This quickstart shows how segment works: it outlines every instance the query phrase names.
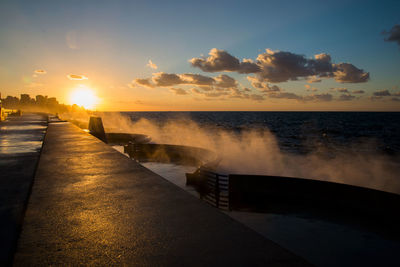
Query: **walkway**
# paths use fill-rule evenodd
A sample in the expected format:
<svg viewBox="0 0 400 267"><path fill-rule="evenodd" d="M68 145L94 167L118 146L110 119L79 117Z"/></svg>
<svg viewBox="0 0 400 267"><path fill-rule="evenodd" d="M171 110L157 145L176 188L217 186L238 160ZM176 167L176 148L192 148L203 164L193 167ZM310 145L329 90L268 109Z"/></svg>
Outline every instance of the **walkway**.
<svg viewBox="0 0 400 267"><path fill-rule="evenodd" d="M157 175L76 127L68 123L49 124L22 231L14 261L14 265L100 265L179 266L299 266L309 265L305 261L251 230Z"/></svg>

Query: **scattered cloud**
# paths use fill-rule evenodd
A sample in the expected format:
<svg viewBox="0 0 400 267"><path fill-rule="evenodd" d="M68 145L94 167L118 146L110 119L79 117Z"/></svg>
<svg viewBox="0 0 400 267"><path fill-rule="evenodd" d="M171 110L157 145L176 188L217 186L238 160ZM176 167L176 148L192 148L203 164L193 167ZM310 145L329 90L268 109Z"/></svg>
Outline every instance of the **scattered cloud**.
<svg viewBox="0 0 400 267"><path fill-rule="evenodd" d="M223 50L212 48L209 53L209 57L193 58L190 61L193 67L197 67L206 72L213 72L234 71L240 73L255 73L259 82L264 82L277 83L305 79L310 83L316 82L320 82L322 78L334 78L337 82L346 83L356 83L367 82L369 79L369 73L362 70L349 63L343 63L335 64L331 62L331 56L325 53L317 54L312 58L307 58L303 55L282 51L274 51L267 48L265 52L258 55L255 61L248 59L242 61Z"/></svg>
<svg viewBox="0 0 400 267"><path fill-rule="evenodd" d="M287 92L280 92L276 93L272 93L268 95L271 98L288 99L292 99L297 100L301 102L313 101L316 102L328 102L333 100L333 96L332 95L328 93L320 94L312 94L304 96L293 93Z"/></svg>
<svg viewBox="0 0 400 267"><path fill-rule="evenodd" d="M355 97L355 96L348 94L342 94L341 96L340 94L339 101L350 101L356 98Z"/></svg>
<svg viewBox="0 0 400 267"><path fill-rule="evenodd" d="M193 85L202 87L202 89L207 90L212 90L212 88L222 88L237 87L238 84L236 80L228 75L222 74L215 77L210 77L198 74L185 73L183 74L177 74L160 72L158 73L154 73L152 78L139 79L135 79L132 84L134 84L151 88L158 87L169 87L179 85Z"/></svg>
<svg viewBox="0 0 400 267"><path fill-rule="evenodd" d="M157 65L150 60L149 60L147 65L145 65L153 69L157 69L159 67Z"/></svg>
<svg viewBox="0 0 400 267"><path fill-rule="evenodd" d="M238 59L230 54L224 50L221 50L214 48L209 51L209 57L193 58L189 61L193 67L197 67L206 72L217 72L228 71L226 72L234 71L240 73L254 73L259 71L259 66L250 59L244 59L241 63L239 59Z"/></svg>
<svg viewBox="0 0 400 267"><path fill-rule="evenodd" d="M349 93L348 89L343 87L339 88L329 88L333 91L334 91L342 93Z"/></svg>
<svg viewBox="0 0 400 267"><path fill-rule="evenodd" d="M134 85L142 86L150 88L154 88L155 86L155 85L151 83L150 79L142 79L138 78L134 80L133 81L130 85L129 83L129 87L133 88L134 87L136 86Z"/></svg>
<svg viewBox="0 0 400 267"><path fill-rule="evenodd" d="M366 92L363 90L353 90L352 93L355 94L363 94Z"/></svg>
<svg viewBox="0 0 400 267"><path fill-rule="evenodd" d="M360 83L367 82L369 79L369 74L368 72L364 72L364 70L360 69L349 63L341 63L339 64L333 64L334 74L334 78L337 82L346 83Z"/></svg>
<svg viewBox="0 0 400 267"><path fill-rule="evenodd" d="M187 91L181 88L170 88L170 91L177 95L187 95L188 93Z"/></svg>
<svg viewBox="0 0 400 267"><path fill-rule="evenodd" d="M381 91L377 91L373 93L373 96L380 96L378 97L387 96L391 96L391 93L387 90L379 90Z"/></svg>
<svg viewBox="0 0 400 267"><path fill-rule="evenodd" d="M256 77L251 76L247 76L248 81L250 82L253 87L264 93L276 92L281 91L281 88L275 85L271 85L261 80L261 81Z"/></svg>
<svg viewBox="0 0 400 267"><path fill-rule="evenodd" d="M322 81L322 79L317 77L318 76L314 75L309 77L308 76L307 82L310 83L318 83Z"/></svg>
<svg viewBox="0 0 400 267"><path fill-rule="evenodd" d="M34 71L34 73L39 74L44 74L48 73L44 70L42 69L38 69Z"/></svg>
<svg viewBox="0 0 400 267"><path fill-rule="evenodd" d="M398 24L396 25L394 25L390 31L384 31L383 34L388 36L385 39L385 41L390 42L397 42L397 43L400 47L400 25Z"/></svg>
<svg viewBox="0 0 400 267"><path fill-rule="evenodd" d="M303 97L294 93L286 92L279 92L277 93L272 93L268 95L270 98L287 99L303 100Z"/></svg>
<svg viewBox="0 0 400 267"><path fill-rule="evenodd" d="M306 85L303 86L306 88L306 91L314 91L312 92L318 91L318 88L310 86L311 85L306 84Z"/></svg>
<svg viewBox="0 0 400 267"><path fill-rule="evenodd" d="M66 76L68 77L67 78L71 80L85 80L89 78L83 75L70 74Z"/></svg>
<svg viewBox="0 0 400 267"><path fill-rule="evenodd" d="M324 94L312 94L304 97L303 100L306 101L315 101L328 102L333 100L333 96L331 94L327 93L322 93Z"/></svg>

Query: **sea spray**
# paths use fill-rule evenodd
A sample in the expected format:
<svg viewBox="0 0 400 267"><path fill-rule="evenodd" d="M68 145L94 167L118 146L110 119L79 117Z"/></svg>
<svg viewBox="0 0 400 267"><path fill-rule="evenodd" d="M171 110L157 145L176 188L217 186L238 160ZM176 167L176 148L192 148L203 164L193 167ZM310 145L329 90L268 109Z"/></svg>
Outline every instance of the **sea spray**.
<svg viewBox="0 0 400 267"><path fill-rule="evenodd" d="M358 140L346 148L336 149L333 145L329 147L313 144L314 149L308 153L304 154L289 153L281 150L276 136L267 129L258 127L254 128L248 127L239 132L196 123L187 116L182 116L162 122L143 118L133 122L130 117L117 113L99 113L103 119L105 128L116 130L122 132L145 134L151 137L153 142L158 143L194 146L208 149L214 151L222 160L219 165L219 171L226 173L287 176L338 182L367 187L396 193L400 193L400 162L398 158L380 153L375 153L359 148L371 146L367 142Z"/></svg>

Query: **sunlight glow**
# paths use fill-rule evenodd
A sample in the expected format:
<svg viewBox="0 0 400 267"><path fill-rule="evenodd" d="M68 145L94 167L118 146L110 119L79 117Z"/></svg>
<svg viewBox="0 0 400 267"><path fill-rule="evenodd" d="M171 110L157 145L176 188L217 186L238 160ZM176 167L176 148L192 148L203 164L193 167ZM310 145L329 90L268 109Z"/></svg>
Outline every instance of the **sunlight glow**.
<svg viewBox="0 0 400 267"><path fill-rule="evenodd" d="M78 106L82 106L86 109L93 109L98 103L98 98L93 91L93 90L85 86L81 86L77 88L71 93L70 100L71 104L77 104Z"/></svg>

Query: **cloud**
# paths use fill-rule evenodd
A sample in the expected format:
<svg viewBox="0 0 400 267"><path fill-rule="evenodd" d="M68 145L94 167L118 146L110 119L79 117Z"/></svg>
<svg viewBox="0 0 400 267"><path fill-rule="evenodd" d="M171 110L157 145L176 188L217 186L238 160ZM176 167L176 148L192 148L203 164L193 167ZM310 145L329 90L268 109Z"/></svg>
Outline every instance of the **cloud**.
<svg viewBox="0 0 400 267"><path fill-rule="evenodd" d="M333 91L334 91L342 93L349 93L348 89L346 88L340 87L342 88L329 88Z"/></svg>
<svg viewBox="0 0 400 267"><path fill-rule="evenodd" d="M312 92L318 91L318 88L314 87L309 86L311 85L306 84L306 85L303 86L306 88L306 91L314 91Z"/></svg>
<svg viewBox="0 0 400 267"><path fill-rule="evenodd" d="M44 74L48 73L44 70L42 69L38 69L34 71L34 73L39 74Z"/></svg>
<svg viewBox="0 0 400 267"><path fill-rule="evenodd" d="M225 51L214 48L209 51L209 57L193 58L189 61L193 67L197 67L206 72L220 72L225 71L243 73L255 73L260 83L263 82L277 83L291 81L302 79L307 79L309 83L320 82L322 78L333 78L337 81L343 83L356 83L367 82L369 79L369 73L362 70L349 63L332 64L330 55L325 53L317 54L312 58L306 58L305 56L289 52L281 51L274 51L267 48L265 52L258 55L255 62L249 59L244 59L242 62L237 58Z"/></svg>
<svg viewBox="0 0 400 267"><path fill-rule="evenodd" d="M373 96L379 96L377 97L387 96L391 96L391 93L387 90L379 90L381 91L377 91L373 93Z"/></svg>
<svg viewBox="0 0 400 267"><path fill-rule="evenodd" d="M332 95L328 93L323 93L325 94L312 94L303 98L304 101L316 101L327 102L332 101L333 97Z"/></svg>
<svg viewBox="0 0 400 267"><path fill-rule="evenodd" d="M158 73L154 73L152 78L139 79L135 79L132 84L134 84L151 88L158 87L169 87L179 85L193 85L198 86L207 91L212 90L215 88L222 88L237 87L238 84L236 80L228 75L222 74L215 77L210 77L198 74L185 73L183 74L177 74L160 72Z"/></svg>
<svg viewBox="0 0 400 267"><path fill-rule="evenodd" d="M251 90L247 88L245 88L241 90L237 88L231 88L231 94L228 96L231 98L246 99L255 101L260 102L265 100L265 96L258 94L250 94Z"/></svg>
<svg viewBox="0 0 400 267"><path fill-rule="evenodd" d="M153 69L157 69L159 67L155 64L150 60L149 60L147 65L145 65Z"/></svg>
<svg viewBox="0 0 400 267"><path fill-rule="evenodd" d="M333 71L334 77L334 78L337 82L346 83L360 83L367 82L369 79L369 73L365 72L361 69L359 69L353 65L349 63L341 63L339 64L333 64L334 72Z"/></svg>
<svg viewBox="0 0 400 267"><path fill-rule="evenodd" d="M269 94L269 97L272 98L284 99L288 99L303 100L303 97L293 93L287 92L280 92L278 93L273 93Z"/></svg>
<svg viewBox="0 0 400 267"><path fill-rule="evenodd" d="M200 85L207 85L209 86L214 84L215 83L215 79L210 77L198 74L182 74L178 75L182 81L182 83ZM228 77L230 78L229 75ZM227 76L226 74L225 76Z"/></svg>
<svg viewBox="0 0 400 267"><path fill-rule="evenodd" d="M138 78L134 80L133 80L132 84L128 85L131 87L135 87L135 85L142 86L150 88L154 88L155 86L155 85L151 83L150 79L142 79Z"/></svg>
<svg viewBox="0 0 400 267"><path fill-rule="evenodd" d="M281 91L281 88L275 85L271 85L266 82L260 81L258 78L250 76L247 76L248 81L250 82L253 87L264 93L276 92Z"/></svg>
<svg viewBox="0 0 400 267"><path fill-rule="evenodd" d="M400 47L400 26L398 23L396 26L395 24L389 32L385 31L382 33L389 36L385 38L385 41L390 42L397 42L397 43Z"/></svg>
<svg viewBox="0 0 400 267"><path fill-rule="evenodd" d="M362 94L366 92L363 90L353 90L352 93L355 94Z"/></svg>
<svg viewBox="0 0 400 267"><path fill-rule="evenodd" d="M153 76L152 80L156 86L165 87L177 85L186 83L176 74L172 74L161 72L157 73L154 73Z"/></svg>
<svg viewBox="0 0 400 267"><path fill-rule="evenodd" d="M355 97L355 96L348 94L342 94L341 96L340 94L339 101L350 101L354 99Z"/></svg>
<svg viewBox="0 0 400 267"><path fill-rule="evenodd" d="M88 79L87 77L83 75L82 75L71 74L67 75L68 79L73 80L83 80Z"/></svg>
<svg viewBox="0 0 400 267"><path fill-rule="evenodd" d="M320 94L314 94L303 96L288 92L280 92L278 93L272 93L268 95L271 98L288 99L292 99L297 100L301 102L311 101L318 102L328 102L333 100L333 96L332 95L328 93Z"/></svg>
<svg viewBox="0 0 400 267"><path fill-rule="evenodd" d="M196 94L205 96L206 97L216 98L218 97L230 95L228 91L224 91L216 92L217 91L211 92L207 91L203 91L197 88L192 88L191 91Z"/></svg>
<svg viewBox="0 0 400 267"><path fill-rule="evenodd" d="M176 94L177 95L186 95L188 94L187 91L181 88L170 88L170 91Z"/></svg>
<svg viewBox="0 0 400 267"><path fill-rule="evenodd" d="M254 73L259 71L259 66L250 59L244 59L241 63L240 60L225 51L214 48L209 51L209 57L205 58L206 57L198 58L193 58L189 61L193 67L197 67L206 72L235 71L239 73Z"/></svg>
<svg viewBox="0 0 400 267"><path fill-rule="evenodd" d="M229 76L227 75L222 74L214 78L214 79L216 83L215 85L218 87L227 88L232 88L237 87L237 81Z"/></svg>
<svg viewBox="0 0 400 267"><path fill-rule="evenodd" d="M322 81L322 79L318 78L315 74L314 76L308 77L307 82L310 83L318 83Z"/></svg>

